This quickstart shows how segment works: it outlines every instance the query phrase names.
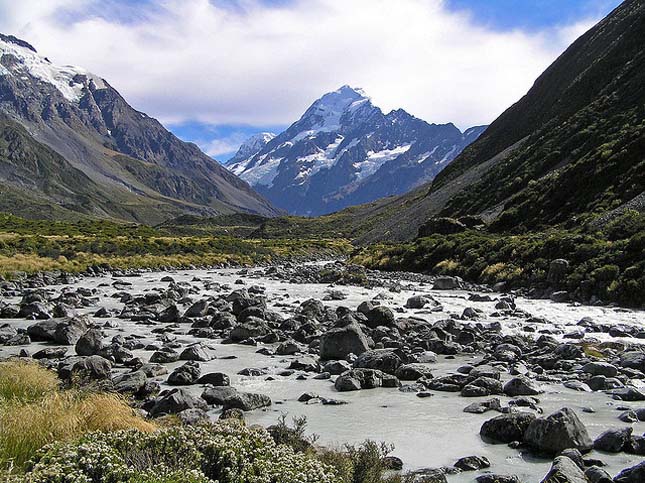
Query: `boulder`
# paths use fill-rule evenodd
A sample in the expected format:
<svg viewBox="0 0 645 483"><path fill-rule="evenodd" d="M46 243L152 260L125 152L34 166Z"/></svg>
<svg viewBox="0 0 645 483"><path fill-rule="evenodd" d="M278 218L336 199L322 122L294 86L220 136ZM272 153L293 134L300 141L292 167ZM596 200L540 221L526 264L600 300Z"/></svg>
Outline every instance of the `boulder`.
<svg viewBox="0 0 645 483"><path fill-rule="evenodd" d="M213 372L202 375L196 382L199 384L209 384L213 386L230 386L230 379L228 375L224 373L218 372Z"/></svg>
<svg viewBox="0 0 645 483"><path fill-rule="evenodd" d="M71 381L79 380L83 382L106 380L111 379L111 373L112 365L109 361L98 355L87 356L82 358L71 367Z"/></svg>
<svg viewBox="0 0 645 483"><path fill-rule="evenodd" d="M585 470L585 475L589 481L589 483L613 483L613 479L606 471L601 468L597 466L591 466Z"/></svg>
<svg viewBox="0 0 645 483"><path fill-rule="evenodd" d="M400 380L405 381L415 381L421 378L425 378L430 379L433 377L432 373L429 367L424 364L418 363L414 363L410 364L405 364L398 367L394 375Z"/></svg>
<svg viewBox="0 0 645 483"><path fill-rule="evenodd" d="M201 343L196 343L184 349L181 353L179 357L180 360L193 361L205 362L210 361L212 357L205 345Z"/></svg>
<svg viewBox="0 0 645 483"><path fill-rule="evenodd" d="M610 429L602 433L593 443L593 448L596 450L604 451L612 453L617 453L623 451L630 441L632 435L633 429L632 427L623 427L625 428L614 429Z"/></svg>
<svg viewBox="0 0 645 483"><path fill-rule="evenodd" d="M378 370L372 369L356 368L342 374L335 380L335 387L337 391L351 391L363 389L371 389L379 387L397 387L398 381L395 377Z"/></svg>
<svg viewBox="0 0 645 483"><path fill-rule="evenodd" d="M620 366L626 368L635 369L645 373L645 352L637 351L629 351L621 355L620 360Z"/></svg>
<svg viewBox="0 0 645 483"><path fill-rule="evenodd" d="M511 379L503 385L503 393L510 397L523 396L532 396L540 394L542 391L538 389L533 381L523 376L518 376Z"/></svg>
<svg viewBox="0 0 645 483"><path fill-rule="evenodd" d="M357 324L352 323L345 326L331 329L321 336L320 341L320 358L324 360L337 359L344 359L350 354L360 355L369 349L367 338Z"/></svg>
<svg viewBox="0 0 645 483"><path fill-rule="evenodd" d="M433 286L433 290L452 290L460 288L460 284L459 280L455 277L449 276L440 276L435 279Z"/></svg>
<svg viewBox="0 0 645 483"><path fill-rule="evenodd" d="M376 369L389 374L394 375L399 367L402 363L401 359L394 350L388 349L377 349L364 352L358 356L353 365L356 368Z"/></svg>
<svg viewBox="0 0 645 483"><path fill-rule="evenodd" d="M535 421L536 417L534 414L526 412L519 412L500 415L485 422L480 429L481 438L500 443L508 443L516 441L522 441L524 434L531 423Z"/></svg>
<svg viewBox="0 0 645 483"><path fill-rule="evenodd" d="M164 394L156 400L150 411L151 416L155 417L167 414L177 414L187 409L197 408L198 409L207 410L207 406L204 400L193 396L183 389L177 388L178 389L173 389Z"/></svg>
<svg viewBox="0 0 645 483"><path fill-rule="evenodd" d="M367 325L372 328L375 328L381 326L392 327L395 322L395 317L394 313L390 308L383 306L376 306L366 314L367 318Z"/></svg>
<svg viewBox="0 0 645 483"><path fill-rule="evenodd" d="M168 384L177 386L182 385L190 385L196 383L202 373L199 364L194 361L189 361L174 370L168 377L167 382Z"/></svg>
<svg viewBox="0 0 645 483"><path fill-rule="evenodd" d="M601 375L607 377L612 378L616 376L618 372L616 367L612 364L604 362L589 362L582 367L582 372L595 376Z"/></svg>
<svg viewBox="0 0 645 483"><path fill-rule="evenodd" d="M75 348L76 353L81 356L90 356L99 354L104 347L103 342L103 333L101 329L95 328L91 328L80 337L76 343Z"/></svg>
<svg viewBox="0 0 645 483"><path fill-rule="evenodd" d="M582 469L571 459L565 456L557 456L554 460L550 470L542 481L542 483L589 483Z"/></svg>
<svg viewBox="0 0 645 483"><path fill-rule="evenodd" d="M614 483L641 483L645 481L645 461L644 461L634 466L626 469L625 469L618 474L614 479Z"/></svg>
<svg viewBox="0 0 645 483"><path fill-rule="evenodd" d="M485 457L481 456L467 456L459 459L454 465L454 467L462 471L476 471L481 469L490 467L490 461Z"/></svg>
<svg viewBox="0 0 645 483"><path fill-rule="evenodd" d="M524 442L537 451L548 454L556 454L566 449L573 448L577 449L582 452L587 452L592 449L593 443L587 432L586 428L572 409L566 407L544 418L538 418L531 422L524 434Z"/></svg>

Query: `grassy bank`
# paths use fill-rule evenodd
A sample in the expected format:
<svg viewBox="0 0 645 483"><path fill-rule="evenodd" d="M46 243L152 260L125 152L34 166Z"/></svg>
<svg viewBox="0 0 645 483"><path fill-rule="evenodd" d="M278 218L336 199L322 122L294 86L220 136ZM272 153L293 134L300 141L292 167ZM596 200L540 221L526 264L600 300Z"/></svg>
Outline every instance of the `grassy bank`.
<svg viewBox="0 0 645 483"><path fill-rule="evenodd" d="M9 483L61 483L65 482L92 483L269 483L401 483L404 477L388 475L386 457L392 448L369 441L357 446L346 446L338 450L318 448L312 443L316 440L305 435L305 422L301 418L292 428L283 419L269 431L257 426L248 427L239 419L190 427L166 420L160 424L146 419L129 407L127 401L113 394L76 389L60 389L56 374L33 362L10 360L0 364L0 480Z"/></svg>
<svg viewBox="0 0 645 483"><path fill-rule="evenodd" d="M107 221L51 222L36 220L27 220L10 215L0 215L0 274L7 276L19 271L30 273L51 270L60 270L70 272L82 272L90 266L102 266L121 269L132 268L184 267L193 265L210 266L223 264L248 265L289 259L326 256L335 257L349 253L351 246L346 240L308 239L243 239L226 236L169 234L165 230L136 225L124 225Z"/></svg>
<svg viewBox="0 0 645 483"><path fill-rule="evenodd" d="M446 235L436 234L417 239L409 243L394 245L374 245L360 249L353 254L351 261L374 269L389 270L402 270L459 276L470 281L490 284L505 281L508 288L528 288L566 290L576 299L586 301L595 296L606 302L614 302L628 306L641 307L645 305L645 215L630 211L599 231L588 229L570 230L554 229L543 232L511 235L472 230ZM548 278L550 262L556 259L566 259L569 263L569 268L562 278L556 280Z"/></svg>

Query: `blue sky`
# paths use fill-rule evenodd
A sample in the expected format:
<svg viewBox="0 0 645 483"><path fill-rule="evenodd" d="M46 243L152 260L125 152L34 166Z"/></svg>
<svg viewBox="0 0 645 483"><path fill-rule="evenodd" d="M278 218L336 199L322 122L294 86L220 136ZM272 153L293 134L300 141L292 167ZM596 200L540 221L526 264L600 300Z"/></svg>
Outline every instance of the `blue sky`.
<svg viewBox="0 0 645 483"><path fill-rule="evenodd" d="M384 111L401 108L429 122L452 122L462 129L490 122L526 92L540 73L577 37L621 3L617 0L46 0L0 0L0 31L24 38L56 63L79 65L108 80L134 107L160 120L182 139L192 141L220 161L228 159L244 139L260 131L279 132L297 119L320 96L345 84L363 88Z"/></svg>

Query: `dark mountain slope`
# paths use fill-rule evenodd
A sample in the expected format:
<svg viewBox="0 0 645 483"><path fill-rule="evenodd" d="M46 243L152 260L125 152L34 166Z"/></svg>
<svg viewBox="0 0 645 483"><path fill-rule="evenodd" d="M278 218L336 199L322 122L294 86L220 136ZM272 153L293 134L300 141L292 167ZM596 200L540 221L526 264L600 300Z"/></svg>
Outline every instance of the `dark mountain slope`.
<svg viewBox="0 0 645 483"><path fill-rule="evenodd" d="M398 199L384 201L381 211L373 216L363 240L404 240L415 237L419 226L432 216L480 215L492 222L495 229L523 230L563 223L577 224L592 219L637 197L645 191L645 0L628 0L573 44L536 82L528 94L498 118L486 132L435 178L434 182Z"/></svg>
<svg viewBox="0 0 645 483"><path fill-rule="evenodd" d="M202 152L193 144L183 142L169 132L156 120L134 109L104 80L80 68L69 66L56 66L24 42L4 35L0 40L0 113L22 125L34 140L51 148L94 183L110 194L111 199L128 199L127 220L155 223L182 213L209 215L240 212L257 213L270 216L280 213L245 183ZM114 212L106 207L105 212Z"/></svg>

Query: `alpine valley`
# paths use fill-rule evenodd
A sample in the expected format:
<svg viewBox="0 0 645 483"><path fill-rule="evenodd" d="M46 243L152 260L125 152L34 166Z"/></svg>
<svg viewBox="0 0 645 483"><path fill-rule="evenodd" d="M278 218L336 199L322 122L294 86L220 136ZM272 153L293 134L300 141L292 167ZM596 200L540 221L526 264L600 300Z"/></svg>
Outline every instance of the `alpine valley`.
<svg viewBox="0 0 645 483"><path fill-rule="evenodd" d="M300 119L279 135L263 133L253 137L241 146L237 154L226 163L228 168L250 184L276 206L292 214L312 216L333 212L346 207L389 196L402 194L432 179L484 131L486 126L473 127L462 132L452 124L430 124L411 115L401 109L385 114L375 106L362 90L345 85L336 91L325 94L308 108Z"/></svg>
<svg viewBox="0 0 645 483"><path fill-rule="evenodd" d="M193 145L182 141L168 131L156 120L132 108L107 81L81 68L55 65L39 54L33 46L13 36L0 35L0 210L30 217L76 219L82 216L104 217L155 224L183 213L211 215L245 212L270 216L280 213L246 184Z"/></svg>

